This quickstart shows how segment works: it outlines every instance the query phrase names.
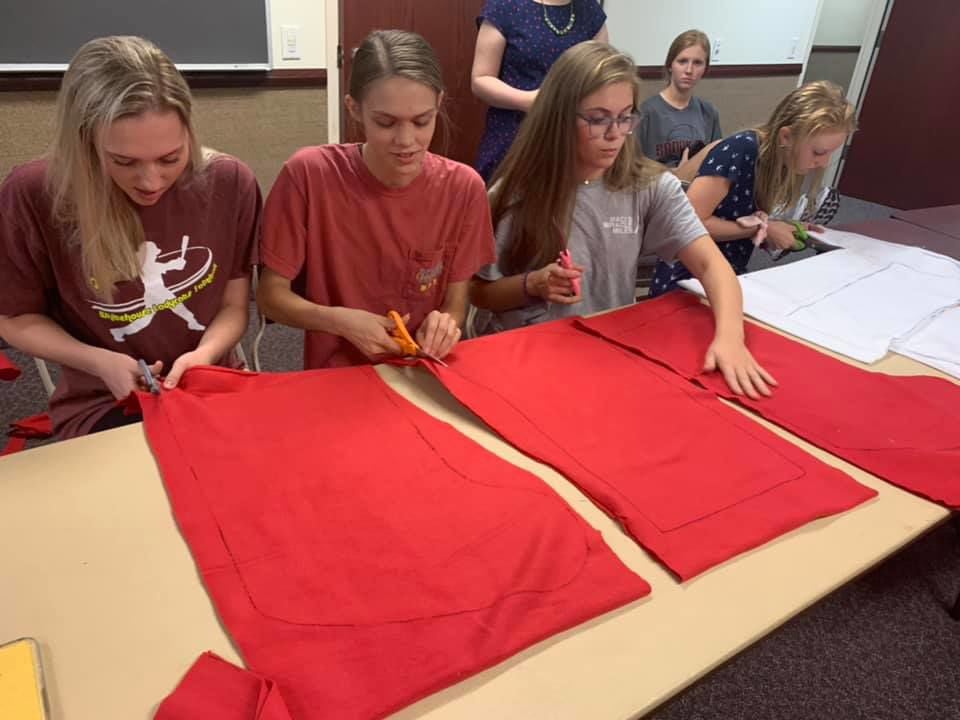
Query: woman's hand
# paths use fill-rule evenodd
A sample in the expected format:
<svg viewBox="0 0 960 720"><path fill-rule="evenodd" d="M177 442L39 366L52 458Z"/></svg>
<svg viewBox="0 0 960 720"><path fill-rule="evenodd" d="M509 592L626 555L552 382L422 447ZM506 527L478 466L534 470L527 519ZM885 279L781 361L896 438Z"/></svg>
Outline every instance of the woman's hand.
<svg viewBox="0 0 960 720"><path fill-rule="evenodd" d="M442 359L450 352L461 336L461 330L454 318L451 314L441 312L437 310L433 310L428 314L419 327L416 332L415 340L424 352L437 358Z"/></svg>
<svg viewBox="0 0 960 720"><path fill-rule="evenodd" d="M582 278L584 267L575 264L569 269L562 267L559 262L554 262L539 270L530 272L526 277L526 293L532 296L539 297L549 302L564 304L574 304L582 301L582 293L574 294L573 283L570 281Z"/></svg>
<svg viewBox="0 0 960 720"><path fill-rule="evenodd" d="M718 338L714 339L707 351L704 364L704 371L709 372L719 370L730 388L736 395L746 395L752 399L759 399L761 395L772 396L771 386L777 386L777 381L763 367L759 365L741 340Z"/></svg>
<svg viewBox="0 0 960 720"><path fill-rule="evenodd" d="M793 235L795 228L792 224L780 220L768 222L766 241L768 245L772 245L779 250L792 250L797 243L797 239Z"/></svg>
<svg viewBox="0 0 960 720"><path fill-rule="evenodd" d="M124 354L107 350L103 350L98 356L94 367L96 375L102 380L116 400L125 400L134 390L146 388L146 383L136 359ZM150 366L151 374L156 378L162 370L163 363L159 361Z"/></svg>
<svg viewBox="0 0 960 720"><path fill-rule="evenodd" d="M801 225L809 232L824 233L827 229L823 226L808 222L801 222Z"/></svg>
<svg viewBox="0 0 960 720"><path fill-rule="evenodd" d="M401 350L398 344L390 335L390 331L394 329L394 322L385 316L378 315L364 310L345 308L337 308L335 327L335 333L349 342L370 360L375 360L384 355L401 355ZM403 319L406 323L408 316Z"/></svg>
<svg viewBox="0 0 960 720"><path fill-rule="evenodd" d="M174 362L170 371L164 380L163 387L167 389L174 389L178 385L183 374L189 369L193 367L214 364L215 358L210 358L206 351L200 348L181 354Z"/></svg>

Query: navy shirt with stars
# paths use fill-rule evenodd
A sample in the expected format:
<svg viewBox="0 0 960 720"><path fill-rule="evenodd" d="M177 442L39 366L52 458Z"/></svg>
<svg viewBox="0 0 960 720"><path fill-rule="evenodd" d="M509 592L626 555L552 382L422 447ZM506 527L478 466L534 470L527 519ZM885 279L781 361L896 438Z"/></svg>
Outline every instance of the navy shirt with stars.
<svg viewBox="0 0 960 720"><path fill-rule="evenodd" d="M533 90L540 87L549 69L560 55L570 47L595 37L606 21L605 13L596 0L572 0L567 5L545 6L533 0L486 0L481 14L477 19L478 28L484 20L490 23L504 36L506 42L498 78L511 87L523 90ZM489 107L487 114L485 131L480 144L476 168L485 181L489 181L511 145L525 114L520 111ZM573 22L568 32L559 36L545 23L544 14L560 30L566 29L571 22L571 12Z"/></svg>
<svg viewBox="0 0 960 720"><path fill-rule="evenodd" d="M758 143L756 133L752 131L742 131L719 142L709 153L701 166L698 176L717 176L725 178L731 182L729 190L712 214L721 219L735 221L740 217L751 215L757 210L754 197L754 191ZM650 295L656 296L674 288L677 282L691 277L690 272L678 261L671 265L661 262L656 265ZM737 274L745 272L754 247L751 237L740 240L719 243L718 246Z"/></svg>

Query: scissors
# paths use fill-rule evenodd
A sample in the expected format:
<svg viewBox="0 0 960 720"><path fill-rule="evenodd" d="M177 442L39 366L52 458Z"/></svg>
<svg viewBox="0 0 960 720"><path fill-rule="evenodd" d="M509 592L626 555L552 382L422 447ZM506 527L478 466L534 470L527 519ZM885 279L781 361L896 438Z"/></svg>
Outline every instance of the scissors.
<svg viewBox="0 0 960 720"><path fill-rule="evenodd" d="M796 220L791 221L791 223L795 228L793 234L795 241L795 245L790 249L793 251L801 251L805 249L810 241L810 236L804 224Z"/></svg>
<svg viewBox="0 0 960 720"><path fill-rule="evenodd" d="M404 356L417 357L422 357L432 360L445 367L449 367L446 363L434 355L425 352L411 336L399 312L392 310L388 312L387 317L394 322L395 327L390 333L392 337L400 348Z"/></svg>
<svg viewBox="0 0 960 720"><path fill-rule="evenodd" d="M160 393L160 391L155 379L150 369L145 360L142 359L138 360L138 365L148 389L150 393L156 395Z"/></svg>

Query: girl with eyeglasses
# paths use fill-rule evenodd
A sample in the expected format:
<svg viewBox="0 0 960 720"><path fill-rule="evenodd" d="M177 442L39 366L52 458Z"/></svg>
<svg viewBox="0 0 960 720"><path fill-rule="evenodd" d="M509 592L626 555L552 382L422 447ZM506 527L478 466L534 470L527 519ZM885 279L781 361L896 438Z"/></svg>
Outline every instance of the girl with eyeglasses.
<svg viewBox="0 0 960 720"><path fill-rule="evenodd" d="M509 149L526 112L530 109L549 68L562 52L580 42L593 39L607 42L606 15L597 0L487 0L477 20L478 33L470 84L474 94L489 106L484 134L481 140L476 167L485 181L489 180Z"/></svg>
<svg viewBox="0 0 960 720"><path fill-rule="evenodd" d="M774 379L754 360L744 344L741 291L733 273L688 202L676 177L638 152L630 136L637 123L638 82L633 59L601 42L585 42L566 51L549 70L539 95L495 178L490 194L499 260L479 271L470 286L473 305L487 311L485 332L510 329L567 316L591 313L634 303L638 257L653 252L666 260L681 259L703 283L715 315L715 334L706 352L704 369L721 371L733 391L753 397L770 394ZM561 252L568 250L573 262L562 262Z"/></svg>

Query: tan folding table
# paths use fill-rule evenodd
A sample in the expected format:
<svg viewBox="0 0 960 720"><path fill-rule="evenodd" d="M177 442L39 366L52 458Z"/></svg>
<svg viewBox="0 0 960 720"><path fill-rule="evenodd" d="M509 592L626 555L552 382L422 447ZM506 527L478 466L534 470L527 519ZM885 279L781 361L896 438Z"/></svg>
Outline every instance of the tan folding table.
<svg viewBox="0 0 960 720"><path fill-rule="evenodd" d="M174 519L141 424L22 452L0 460L0 640L33 635L42 645L53 719L149 718L159 701L171 691L199 653L209 649L238 664L240 659L216 616ZM684 584L680 584L567 481L552 470L530 460L496 437L423 370L379 367L380 374L395 390L499 455L543 478L599 530L624 562L653 585L650 597L549 639L488 670L397 713L397 719L620 719L642 715L807 607L948 518L947 510L889 485L774 428L805 449L879 491L878 497L847 513L814 522L728 562ZM935 374L932 370L893 355L873 368L889 372Z"/></svg>

